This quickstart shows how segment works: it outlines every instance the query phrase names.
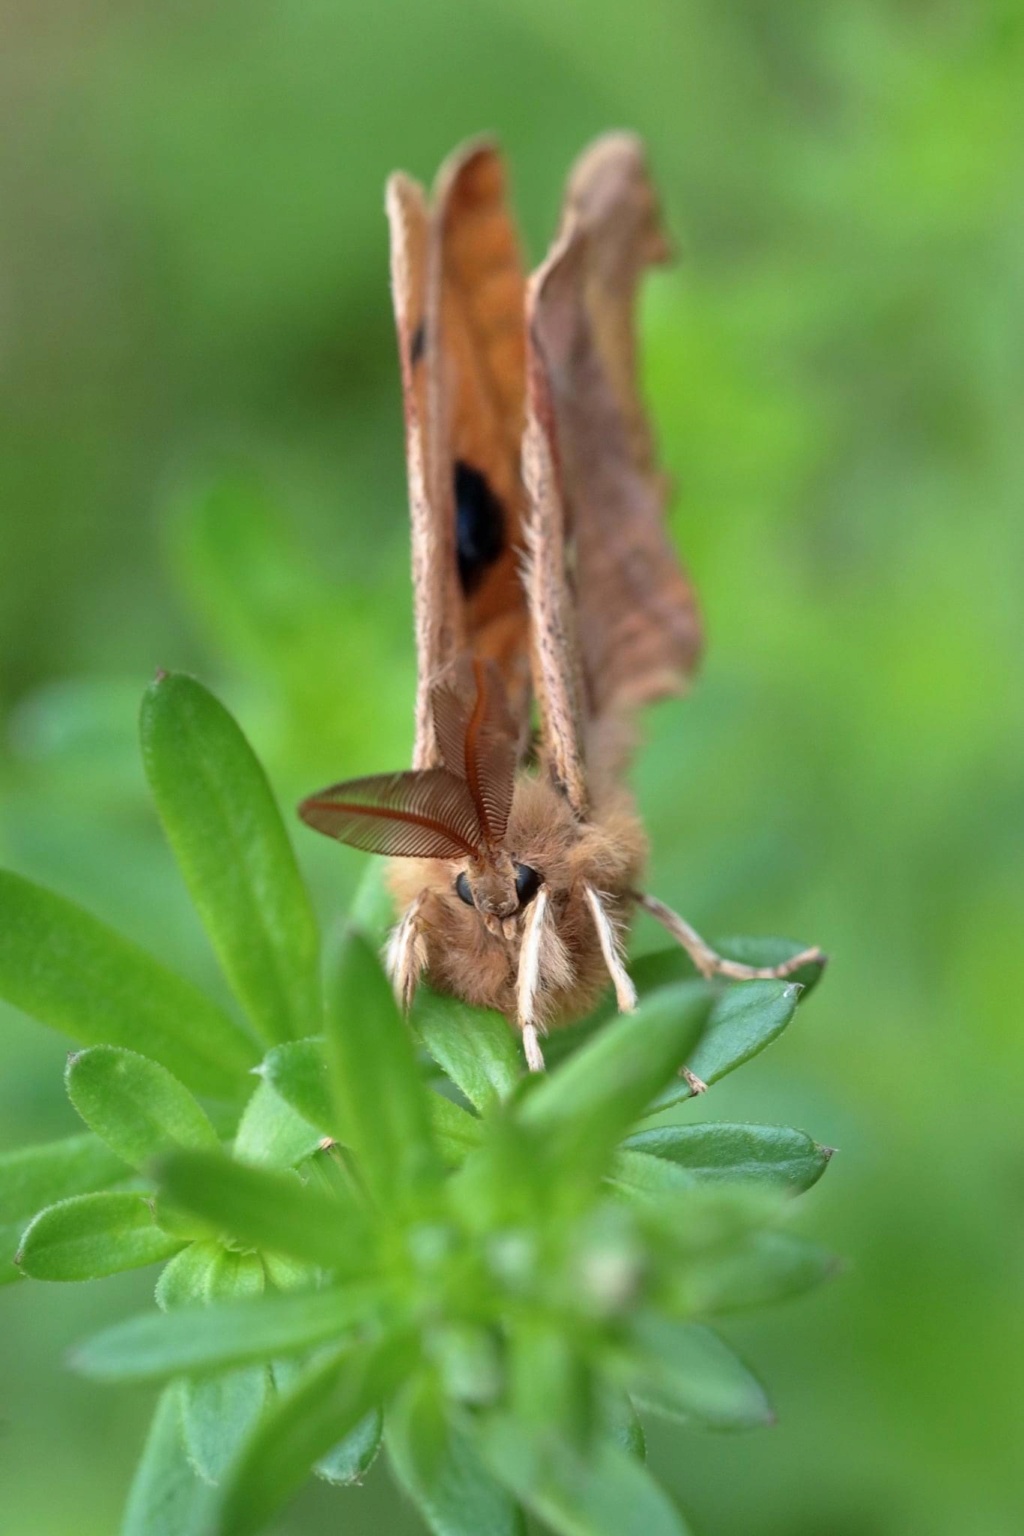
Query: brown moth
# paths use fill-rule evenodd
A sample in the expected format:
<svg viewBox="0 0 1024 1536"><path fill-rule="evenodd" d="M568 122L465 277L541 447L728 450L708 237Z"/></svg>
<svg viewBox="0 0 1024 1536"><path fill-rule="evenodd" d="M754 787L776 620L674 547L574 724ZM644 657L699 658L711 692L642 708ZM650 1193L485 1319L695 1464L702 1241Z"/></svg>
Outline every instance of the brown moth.
<svg viewBox="0 0 1024 1536"><path fill-rule="evenodd" d="M610 978L621 1010L633 1009L637 997L624 962L624 939L638 904L665 926L702 972L740 979L784 976L820 954L812 949L773 969L758 969L720 958L676 913L639 889L648 845L625 781L640 706L684 689L697 663L702 636L694 595L665 530L666 484L658 469L637 379L634 301L644 268L670 255L641 145L633 136L613 133L589 147L570 175L559 233L543 265L526 281L497 148L478 142L458 151L442 169L432 198L401 173L387 185L393 288L405 405L418 672L413 769L334 785L304 801L299 813L310 826L358 848L389 856L398 920L386 951L398 998L408 1007L421 976L442 992L499 1010L521 1031L529 1068L543 1068L539 1035L590 1010Z"/></svg>

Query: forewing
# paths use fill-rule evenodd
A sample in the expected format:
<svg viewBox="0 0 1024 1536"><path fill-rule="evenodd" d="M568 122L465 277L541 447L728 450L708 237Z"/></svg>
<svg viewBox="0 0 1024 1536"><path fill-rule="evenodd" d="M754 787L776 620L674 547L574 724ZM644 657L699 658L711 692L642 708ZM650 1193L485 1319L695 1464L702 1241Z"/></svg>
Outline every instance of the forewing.
<svg viewBox="0 0 1024 1536"><path fill-rule="evenodd" d="M450 504L450 474L438 414L440 347L427 345L427 336L438 334L440 305L437 243L422 188L400 172L387 182L386 205L391 237L391 274L403 393L410 510L415 629L418 661L418 678L413 766L426 769L438 763L430 705L430 687L463 646L462 603L457 576L454 520Z"/></svg>
<svg viewBox="0 0 1024 1536"><path fill-rule="evenodd" d="M458 859L477 854L485 838L466 782L442 767L352 780L328 788L307 798L299 807L300 818L310 826L342 842L365 851L399 857Z"/></svg>
<svg viewBox="0 0 1024 1536"><path fill-rule="evenodd" d="M534 280L530 336L535 362L550 389L551 433L555 441L567 536L571 539L576 598L575 607L587 718L598 721L612 714L627 715L647 701L682 690L700 655L700 629L694 596L665 529L666 481L655 466L651 436L637 382L635 298L645 267L667 259L669 252L640 142L632 136L615 133L599 140L584 153L570 177L559 238Z"/></svg>
<svg viewBox="0 0 1024 1536"><path fill-rule="evenodd" d="M544 267L531 281L527 302L528 333L531 339L526 428L523 451L523 473L530 505L525 582L530 614L533 685L540 714L540 754L545 769L581 820L588 810L588 793L582 753L581 674L575 610L575 596L567 563L564 504L559 470L552 394L544 359L533 339L537 304L544 279Z"/></svg>
<svg viewBox="0 0 1024 1536"><path fill-rule="evenodd" d="M505 171L495 146L482 141L457 151L439 172L435 198L440 274L440 315L439 414L448 455L449 505L456 532L456 567L463 602L466 639L473 655L495 661L524 736L528 697L528 617L519 571L523 540L524 506L520 459L525 407L525 279L516 228L507 205Z"/></svg>
<svg viewBox="0 0 1024 1536"><path fill-rule="evenodd" d="M429 700L434 685L464 650L498 666L524 743L529 731L528 619L519 572L523 535L523 495L520 466L525 386L524 279L515 230L506 205L504 171L496 149L480 142L455 153L439 173L432 207L428 207L421 188L401 174L390 178L387 197L392 249L392 276L405 405L418 661L415 767L431 767L440 761Z"/></svg>

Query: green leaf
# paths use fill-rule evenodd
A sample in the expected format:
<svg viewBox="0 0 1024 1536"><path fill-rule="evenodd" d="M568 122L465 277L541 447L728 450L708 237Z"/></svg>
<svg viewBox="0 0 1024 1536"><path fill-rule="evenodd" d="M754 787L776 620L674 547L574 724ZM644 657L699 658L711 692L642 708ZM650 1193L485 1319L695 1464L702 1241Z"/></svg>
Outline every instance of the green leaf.
<svg viewBox="0 0 1024 1536"><path fill-rule="evenodd" d="M330 1127L338 1122L332 1106L327 1068L322 1039L308 1039L286 1043L271 1049L260 1069L266 1082L309 1123L325 1134L333 1134ZM437 1092L431 1091L427 1096L428 1113L437 1150L448 1167L457 1167L468 1152L479 1143L483 1131L480 1122L459 1105Z"/></svg>
<svg viewBox="0 0 1024 1536"><path fill-rule="evenodd" d="M157 1281L154 1293L157 1304L163 1311L203 1304L207 1299L209 1277L224 1250L223 1245L217 1240L198 1240L190 1243L167 1262Z"/></svg>
<svg viewBox="0 0 1024 1536"><path fill-rule="evenodd" d="M417 990L411 1016L413 1027L431 1056L480 1113L511 1096L522 1076L523 1064L519 1046L503 1016L491 1010L473 1007L452 998L439 996L424 985Z"/></svg>
<svg viewBox="0 0 1024 1536"><path fill-rule="evenodd" d="M680 1280L680 1292L688 1312L707 1316L743 1310L787 1300L808 1290L828 1279L837 1271L837 1260L820 1247L790 1234L769 1231L751 1234L744 1246L736 1251L709 1255L690 1266Z"/></svg>
<svg viewBox="0 0 1024 1536"><path fill-rule="evenodd" d="M632 1125L667 1078L678 1070L706 1021L711 1003L710 991L703 982L686 982L657 991L645 1000L636 1013L618 1018L525 1096L518 1111L520 1121L543 1142L552 1164L580 1168L604 1163L621 1134Z"/></svg>
<svg viewBox="0 0 1024 1536"><path fill-rule="evenodd" d="M483 1431L482 1443L489 1466L530 1511L557 1536L688 1536L689 1529L675 1505L637 1458L609 1439L601 1439L586 1458L558 1441L534 1441L508 1418L491 1421Z"/></svg>
<svg viewBox="0 0 1024 1536"><path fill-rule="evenodd" d="M180 1387L175 1383L166 1388L159 1399L142 1455L133 1480L120 1530L120 1536L209 1536L209 1493L198 1480L187 1458L181 1427Z"/></svg>
<svg viewBox="0 0 1024 1536"><path fill-rule="evenodd" d="M259 1085L246 1107L239 1125L234 1144L234 1157L241 1162L275 1168L290 1168L303 1161L316 1151L322 1140L321 1133L293 1108L265 1079Z"/></svg>
<svg viewBox="0 0 1024 1536"><path fill-rule="evenodd" d="M376 1346L355 1345L307 1369L292 1389L270 1406L226 1479L219 1504L217 1536L254 1536L297 1490L315 1463L327 1454L388 1396L406 1367L405 1351L392 1345Z"/></svg>
<svg viewBox="0 0 1024 1536"><path fill-rule="evenodd" d="M247 1035L203 993L74 904L7 871L0 871L0 996L33 1017L83 1043L141 1047L196 1092L229 1099L237 1096L245 1074L258 1060L256 1048Z"/></svg>
<svg viewBox="0 0 1024 1536"><path fill-rule="evenodd" d="M627 1388L639 1407L673 1419L717 1429L744 1429L772 1423L774 1417L763 1387L727 1345L708 1328L651 1314L642 1314L630 1320Z"/></svg>
<svg viewBox="0 0 1024 1536"><path fill-rule="evenodd" d="M231 714L199 683L182 673L160 676L147 690L140 715L143 760L159 814L193 900L202 917L227 978L260 1036L269 1043L310 1033L320 1022L319 938L310 900L265 773Z"/></svg>
<svg viewBox="0 0 1024 1536"><path fill-rule="evenodd" d="M429 1092L428 1105L435 1143L442 1158L446 1165L453 1168L459 1166L467 1154L480 1144L483 1132L481 1121L450 1099L437 1092Z"/></svg>
<svg viewBox="0 0 1024 1536"><path fill-rule="evenodd" d="M18 1149L0 1156L0 1284L9 1283L22 1276L13 1261L26 1225L43 1208L71 1196L103 1189L128 1177L130 1169L92 1134L81 1134L56 1141Z"/></svg>
<svg viewBox="0 0 1024 1536"><path fill-rule="evenodd" d="M647 1455L646 1438L642 1423L630 1398L623 1392L607 1388L602 1394L599 1403L601 1431L623 1449L640 1461L645 1461Z"/></svg>
<svg viewBox="0 0 1024 1536"><path fill-rule="evenodd" d="M644 1164L652 1157L680 1172L682 1185L696 1181L753 1182L798 1192L808 1189L821 1177L832 1154L801 1131L789 1127L719 1123L692 1125L673 1125L640 1131L623 1142L623 1153L614 1176L624 1182L630 1182L630 1171L642 1182Z"/></svg>
<svg viewBox="0 0 1024 1536"><path fill-rule="evenodd" d="M680 946L671 946L639 957L630 963L630 973L640 999L661 988L697 978L698 974L688 955ZM618 1015L614 998L606 997L588 1017L577 1023L554 1031L544 1047L549 1068L562 1061L609 1021ZM717 946L720 953L752 965L769 966L783 962L807 947L782 939L733 938ZM802 998L816 985L825 968L825 959L803 967L786 980L803 987ZM749 983L719 983L722 990L748 986Z"/></svg>
<svg viewBox="0 0 1024 1536"><path fill-rule="evenodd" d="M332 1106L323 1042L317 1038L285 1043L270 1050L260 1070L266 1082L309 1123L325 1134L332 1135L331 1126L338 1122ZM457 1167L468 1152L479 1143L482 1131L480 1122L459 1105L437 1092L431 1091L427 1096L428 1113L437 1150L448 1167Z"/></svg>
<svg viewBox="0 0 1024 1536"><path fill-rule="evenodd" d="M203 1376L256 1362L298 1354L342 1337L367 1316L380 1294L371 1287L355 1285L312 1291L265 1295L237 1300L175 1306L167 1313L150 1311L114 1325L87 1340L74 1351L71 1363L83 1374L104 1381L157 1381L178 1375Z"/></svg>
<svg viewBox="0 0 1024 1536"><path fill-rule="evenodd" d="M314 1475L337 1486L347 1486L361 1481L376 1458L381 1445L383 1433L383 1415L379 1409L374 1409L358 1422L351 1432L313 1466Z"/></svg>
<svg viewBox="0 0 1024 1536"><path fill-rule="evenodd" d="M386 1437L389 1461L397 1479L416 1505L433 1536L525 1536L525 1520L515 1500L484 1465L477 1447L465 1430L445 1420L444 1405L431 1380L420 1380L401 1394L389 1408Z"/></svg>
<svg viewBox="0 0 1024 1536"><path fill-rule="evenodd" d="M388 868L385 860L374 858L367 861L349 910L349 920L352 927L363 934L373 943L382 946L395 920L395 906L388 882Z"/></svg>
<svg viewBox="0 0 1024 1536"><path fill-rule="evenodd" d="M354 1152L362 1175L376 1202L384 1209L402 1206L409 1196L440 1177L440 1164L433 1141L427 1095L417 1067L413 1044L375 953L358 934L348 933L340 955L329 1005L326 1050L337 1138Z"/></svg>
<svg viewBox="0 0 1024 1536"><path fill-rule="evenodd" d="M718 995L706 1029L685 1063L696 1076L710 1085L758 1054L785 1029L794 1017L801 988L790 981L767 980L732 983L725 986ZM692 1088L681 1078L668 1086L650 1105L650 1113L658 1112L692 1096Z"/></svg>
<svg viewBox="0 0 1024 1536"><path fill-rule="evenodd" d="M36 1279L66 1281L91 1279L143 1266L168 1258L181 1246L181 1241L158 1227L150 1201L144 1194L103 1192L72 1197L40 1212L25 1231L16 1260L25 1273Z"/></svg>
<svg viewBox="0 0 1024 1536"><path fill-rule="evenodd" d="M269 1051L259 1071L264 1078L288 1104L324 1135L335 1135L337 1118L333 1107L323 1040L318 1037L283 1043Z"/></svg>
<svg viewBox="0 0 1024 1536"><path fill-rule="evenodd" d="M293 1173L246 1167L217 1154L178 1153L166 1158L158 1170L159 1191L172 1205L223 1230L242 1244L265 1248L350 1274L364 1270L370 1261L369 1232L365 1216L352 1205L303 1185Z"/></svg>
<svg viewBox="0 0 1024 1536"><path fill-rule="evenodd" d="M134 1167L142 1169L157 1155L177 1147L217 1148L217 1137L208 1116L190 1092L166 1068L133 1051L111 1046L96 1046L69 1056L64 1080L70 1100L84 1121L116 1153Z"/></svg>
<svg viewBox="0 0 1024 1536"><path fill-rule="evenodd" d="M220 1373L208 1378L186 1381L182 1394L183 1433L189 1457L200 1476L209 1483L218 1482L259 1418L271 1391L269 1368L264 1362ZM264 1288L264 1270L258 1255L221 1250L208 1272L205 1289L211 1310L219 1310L219 1305L261 1296Z"/></svg>

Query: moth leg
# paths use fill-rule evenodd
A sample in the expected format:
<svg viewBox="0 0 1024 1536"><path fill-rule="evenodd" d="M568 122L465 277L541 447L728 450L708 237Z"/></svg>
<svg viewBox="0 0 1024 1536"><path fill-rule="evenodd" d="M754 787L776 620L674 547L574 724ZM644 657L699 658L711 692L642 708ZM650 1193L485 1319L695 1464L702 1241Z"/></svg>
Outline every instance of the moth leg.
<svg viewBox="0 0 1024 1536"><path fill-rule="evenodd" d="M420 916L427 894L422 891L410 905L400 921L390 933L385 952L385 966L398 1004L405 1012L410 1008L419 979L427 964L427 947Z"/></svg>
<svg viewBox="0 0 1024 1536"><path fill-rule="evenodd" d="M708 1091L708 1084L684 1065L679 1070L679 1074L684 1080L694 1095L702 1094Z"/></svg>
<svg viewBox="0 0 1024 1536"><path fill-rule="evenodd" d="M673 936L690 957L699 973L708 978L717 975L736 980L769 979L782 979L809 963L823 959L823 952L817 947L806 949L781 964L771 967L757 967L730 960L720 955L681 917L656 898L648 894L634 892L637 902Z"/></svg>
<svg viewBox="0 0 1024 1536"><path fill-rule="evenodd" d="M584 895L594 920L604 960L613 982L619 1012L633 1012L638 1004L636 990L623 961L621 937L607 911L598 892L587 882L583 882Z"/></svg>
<svg viewBox="0 0 1024 1536"><path fill-rule="evenodd" d="M539 1041L539 1033L543 1028L537 1015L537 1006L540 987L540 972L543 932L548 908L548 892L542 884L528 910L520 952L517 982L517 1012L527 1064L530 1072L544 1071L544 1060Z"/></svg>
<svg viewBox="0 0 1024 1536"><path fill-rule="evenodd" d="M545 1062L539 1041L538 1030L534 1024L522 1025L522 1032L523 1046L528 1068L532 1072L543 1072L545 1068Z"/></svg>

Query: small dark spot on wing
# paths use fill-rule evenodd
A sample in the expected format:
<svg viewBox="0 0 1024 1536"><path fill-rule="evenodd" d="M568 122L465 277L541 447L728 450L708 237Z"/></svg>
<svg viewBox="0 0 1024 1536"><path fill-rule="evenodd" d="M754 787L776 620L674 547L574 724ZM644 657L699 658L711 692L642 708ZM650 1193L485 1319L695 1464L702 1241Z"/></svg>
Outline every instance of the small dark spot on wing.
<svg viewBox="0 0 1024 1536"><path fill-rule="evenodd" d="M414 332L411 339L409 349L410 365L415 367L423 357L426 349L426 331L425 320L421 319Z"/></svg>
<svg viewBox="0 0 1024 1536"><path fill-rule="evenodd" d="M504 509L482 473L459 459L454 467L454 483L456 518L456 544L460 583L464 594L468 596L476 589L489 567L499 559L505 546L505 518Z"/></svg>

